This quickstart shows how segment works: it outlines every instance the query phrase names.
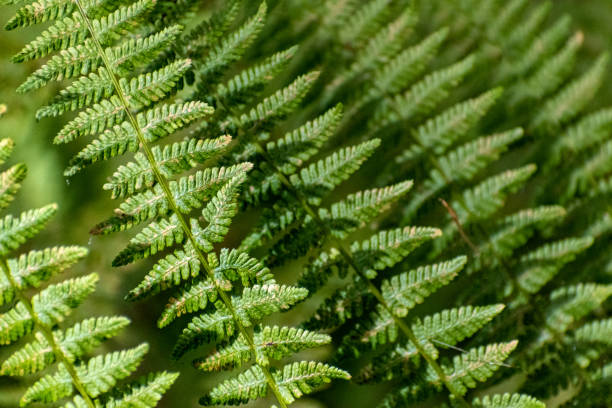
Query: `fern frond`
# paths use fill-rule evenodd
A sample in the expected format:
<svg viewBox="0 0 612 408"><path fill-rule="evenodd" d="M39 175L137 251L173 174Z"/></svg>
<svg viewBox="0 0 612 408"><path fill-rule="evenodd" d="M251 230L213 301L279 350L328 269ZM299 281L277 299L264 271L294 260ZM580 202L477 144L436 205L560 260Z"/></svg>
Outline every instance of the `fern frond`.
<svg viewBox="0 0 612 408"><path fill-rule="evenodd" d="M550 298L552 303L547 314L547 324L559 333L563 333L575 322L581 319L589 314L608 298L612 295L612 285L587 283L573 286L562 287L552 292Z"/></svg>
<svg viewBox="0 0 612 408"><path fill-rule="evenodd" d="M443 368L452 384L460 395L464 395L471 388L475 388L479 382L484 382L494 374L509 355L517 347L517 341L507 343L491 344L487 346L469 350L468 352L454 358L451 364L445 364ZM423 379L423 383L405 387L391 393L379 407L394 407L401 406L419 399L419 397L428 392L429 387L440 388L442 384L433 370L428 370Z"/></svg>
<svg viewBox="0 0 612 408"><path fill-rule="evenodd" d="M201 310L205 310L209 302L213 302L217 300L218 294L218 290L215 282L211 279L194 283L181 290L179 294L170 298L168 303L157 322L159 328L165 327L181 316L189 313L193 313ZM160 281L159 290L163 290L171 286L160 279L154 280L147 275L141 284L136 288L131 291L127 298L130 300L139 298L143 296L142 292L155 294L155 290L149 290L150 287L154 288L156 284ZM177 279L171 283L178 285L181 280ZM186 280L190 275L184 274L182 280ZM197 275L198 272L190 272L194 275Z"/></svg>
<svg viewBox="0 0 612 408"><path fill-rule="evenodd" d="M43 87L51 81L67 79L93 72L104 64L93 43L87 40L83 43L62 51L53 57L42 67L29 76L23 84L18 87L17 91L23 93ZM144 64L150 62L158 52L174 40L180 32L180 26L171 26L159 32L143 38L132 39L119 46L107 49L106 53L112 67L122 72L129 72L135 64Z"/></svg>
<svg viewBox="0 0 612 408"><path fill-rule="evenodd" d="M345 238L351 230L362 227L390 208L392 204L398 200L412 188L412 181L405 181L385 188L362 191L349 195L342 201L332 204L329 212L321 210L320 215L323 220L329 219L331 225L332 233L339 238Z"/></svg>
<svg viewBox="0 0 612 408"><path fill-rule="evenodd" d="M173 351L173 357L179 357L189 350L196 347L202 342L212 339L222 340L228 338L236 332L236 323L234 315L239 319L240 324L246 327L251 326L256 321L267 315L288 308L306 297L307 291L301 288L273 284L261 286L257 285L245 288L241 296L232 298L233 313L223 304L218 305L216 312L194 318L180 336Z"/></svg>
<svg viewBox="0 0 612 408"><path fill-rule="evenodd" d="M580 253L584 251L592 245L594 241L592 237L584 237L580 238L571 238L546 244L521 257L520 261L522 265L519 275L517 277L517 282L522 289L530 293L536 293L558 273L562 266L571 261Z"/></svg>
<svg viewBox="0 0 612 408"><path fill-rule="evenodd" d="M77 9L76 4L68 0L38 0L30 4L25 5L18 9L15 16L6 24L5 29L10 30L59 19L69 15ZM115 0L90 0L83 3L85 10L94 17L105 12L109 11L116 5L122 2ZM22 1L11 1L11 4L16 4Z"/></svg>
<svg viewBox="0 0 612 408"><path fill-rule="evenodd" d="M411 220L424 203L428 201L435 194L452 185L452 183L472 180L475 176L489 164L497 160L502 153L506 151L509 145L523 137L523 130L518 128L510 131L479 138L460 146L437 160L437 166L430 171L429 177L423 184L422 192L415 197L405 209L405 218ZM479 188L483 188L486 184L482 183ZM494 177L488 181L494 183ZM464 194L468 194L467 190Z"/></svg>
<svg viewBox="0 0 612 408"><path fill-rule="evenodd" d="M441 154L445 152L447 148L463 137L486 113L494 104L501 95L502 89L494 89L474 99L455 105L439 115L431 119L411 133L417 143L402 153L397 159L398 163L415 160L427 151L432 151L436 154Z"/></svg>
<svg viewBox="0 0 612 408"><path fill-rule="evenodd" d="M599 320L588 323L582 326L575 331L574 336L577 341L587 343L600 343L608 345L612 344L612 319L607 319L603 320Z"/></svg>
<svg viewBox="0 0 612 408"><path fill-rule="evenodd" d="M138 110L162 99L174 88L181 77L191 68L192 64L190 60L178 60L156 71L144 73L129 80L120 77L119 82L132 108ZM50 104L38 110L36 115L38 119L51 116L58 116L66 112L82 108L112 96L113 92L113 83L106 70L103 66L97 72L82 77L72 83L58 94Z"/></svg>
<svg viewBox="0 0 612 408"><path fill-rule="evenodd" d="M290 180L295 187L308 197L309 202L316 204L320 203L320 196L329 191L346 179L353 173L358 170L360 166L373 152L380 144L380 139L375 139L358 145L342 149L300 171L299 176L296 174L292 175Z"/></svg>
<svg viewBox="0 0 612 408"><path fill-rule="evenodd" d="M562 159L564 154L578 154L597 144L604 142L609 136L609 132L612 126L612 109L602 109L586 116L581 119L574 125L570 127L556 140L554 145L551 149L550 165L558 164Z"/></svg>
<svg viewBox="0 0 612 408"><path fill-rule="evenodd" d="M53 332L54 339L66 354L70 361L74 361L79 356L85 355L108 339L114 337L130 323L126 317L102 317L100 318L90 318L76 324L64 332L58 330ZM27 344L4 361L0 372L4 375L17 376L29 375L42 370L57 361L57 357L46 339L41 335L37 335L37 339Z"/></svg>
<svg viewBox="0 0 612 408"><path fill-rule="evenodd" d="M432 316L426 316L423 320L417 319L412 326L415 335L423 346L431 350L433 356L437 358L438 352L434 346L450 347L471 336L484 326L504 309L504 305L492 305L481 307L463 307L455 309L445 310ZM360 377L360 382L381 381L379 380L389 381L406 373L413 368L412 364L416 363L419 357L419 352L411 342L404 344L399 344L387 353L383 352L362 370ZM361 341L367 340L366 336Z"/></svg>
<svg viewBox="0 0 612 408"><path fill-rule="evenodd" d="M524 133L520 127L509 131L480 138L459 147L455 150L440 158L439 161L442 172L436 169L432 170L431 179L436 180L445 179L447 183L456 180L470 180L481 170L490 163L498 159L501 153L505 152L509 145L523 137ZM431 184L436 184L434 180Z"/></svg>
<svg viewBox="0 0 612 408"><path fill-rule="evenodd" d="M601 389L606 343L577 345L581 319L591 313L606 314L605 289L558 294L560 281L577 288L586 275L605 288L610 261L605 244L612 230L604 199L612 191L607 110L587 121L580 117L604 80L605 56L580 78L572 79L583 34L573 34L569 18L560 18L550 29L544 25L552 6L520 0L501 1L421 2L365 0L288 1L267 11L267 4L238 1L199 4L193 0L159 3L145 11L148 0L38 0L11 24L16 26L58 20L17 59L31 59L59 51L21 86L20 91L38 88L52 81L75 80L37 114L40 118L80 110L55 138L61 143L93 136L65 173L72 176L88 165L128 153L104 188L122 200L114 214L91 231L99 235L143 225L112 263L118 267L149 257L150 270L126 299L139 300L172 288L174 292L157 322L161 328L192 312L197 314L182 333L174 351L175 358L209 341L216 351L195 361L203 371L245 368L201 399L204 404L240 404L272 393L281 408L333 378L349 378L342 370L315 362L292 362L279 371L273 361L330 341L330 336L283 326L268 326L267 315L291 308L308 296L307 289L276 283L270 269L290 261L304 268L300 284L329 294L303 327L329 329L336 359L352 353L366 359L362 382L399 379L381 406L437 404L468 407L468 401L491 390L466 392L491 378L486 387L510 384L507 390L547 397L550 390L570 389L580 398ZM75 339L75 354L56 359L40 350L12 370L26 372L54 361L66 369L70 379L43 393L52 399L54 391L73 399L66 407L154 405L173 378L163 373L98 397L80 393L69 366L81 364L89 350ZM0 278L0 300L17 304L12 318L24 333L36 326L18 295L15 284ZM542 406L539 402L521 393L476 398L474 406ZM526 386L506 382L517 370L496 373L516 343L490 343L518 338L523 346L512 363L525 368ZM35 334L31 344L62 344L61 330L54 327L52 337ZM437 228L396 226L396 219L420 226L446 219L445 235ZM445 284L449 287L421 312L412 309ZM551 170L568 183L548 187ZM546 312L546 298L536 294L544 288L554 296ZM240 243L239 251L223 248L224 239ZM417 196L408 202L405 198L413 179ZM455 345L472 336L470 352ZM561 221L568 234L560 238L554 224ZM348 113L341 119L341 106L331 106L341 99ZM182 35L177 22L194 28ZM558 157L544 165L552 147ZM343 185L354 174L356 189ZM440 310L433 310L436 300L449 304ZM511 310L494 321L504 304ZM469 247L473 262L460 255ZM560 198L569 210L554 205ZM581 271L569 263L578 258ZM195 131L180 132L193 123Z"/></svg>
<svg viewBox="0 0 612 408"><path fill-rule="evenodd" d="M140 379L136 382L122 388L121 396L110 398L106 403L106 407L111 408L121 408L135 406L151 407L156 406L163 395L177 378L179 374L164 372L154 373ZM68 406L65 408L73 408Z"/></svg>
<svg viewBox="0 0 612 408"><path fill-rule="evenodd" d="M395 20L377 32L368 42L365 46L358 50L351 65L337 79L328 86L325 102L329 102L336 94L339 90L356 79L363 75L373 71L380 67L382 63L387 61L391 58L401 49L404 38L411 32L417 20L413 9L406 8Z"/></svg>
<svg viewBox="0 0 612 408"><path fill-rule="evenodd" d="M555 130L561 125L565 124L579 114L585 106L592 98L601 85L604 73L608 65L609 58L607 54L603 54L595 63L590 70L584 73L583 76L565 86L559 93L549 100L538 114L533 120L532 125L539 132Z"/></svg>
<svg viewBox="0 0 612 408"><path fill-rule="evenodd" d="M114 217L94 228L93 232L97 234L113 232L130 228L137 224L161 215L165 215L169 210L169 200L175 200L180 210L184 212L188 212L195 208L200 208L205 200L207 200L221 188L228 181L250 169L251 163L242 163L242 164L225 168L209 168L199 171L192 175L182 177L177 181L173 181L168 185L174 197L167 197L165 192L158 183L150 189L130 197L121 204Z"/></svg>
<svg viewBox="0 0 612 408"><path fill-rule="evenodd" d="M72 265L86 255L87 251L81 247L73 246L71 247L59 247L49 248L42 251L32 251L26 254L22 254L18 259L8 259L7 262L12 274L13 282L9 282L6 276L0 275L0 304L6 304L11 302L15 297L17 291L22 291L31 288L37 288L45 281L58 274Z"/></svg>
<svg viewBox="0 0 612 408"><path fill-rule="evenodd" d="M554 52L565 40L571 32L571 18L566 15L559 19L550 27L546 29L530 42L529 36L524 36L527 41L528 47L516 62L515 60L512 64L505 64L502 71L500 72L499 77L509 80L525 75L543 60ZM548 13L545 6L539 13L535 12L530 15L537 21Z"/></svg>
<svg viewBox="0 0 612 408"><path fill-rule="evenodd" d="M454 279L467 262L467 257L461 256L452 260L438 264L423 266L413 270L395 276L388 280L384 280L381 285L381 291L384 298L397 316L403 317L407 315L409 310L413 308L416 304L422 303L424 299L439 288L447 284Z"/></svg>
<svg viewBox="0 0 612 408"><path fill-rule="evenodd" d="M164 105L137 115L136 119L146 140L152 142L165 137L195 120L209 114L213 111L207 104L199 102L191 102L183 104ZM87 146L70 161L70 165L64 173L67 176L72 176L85 167L101 160L107 160L113 157L123 154L127 151L135 151L137 147L137 133L129 122L124 122L106 131L96 140ZM96 121L86 120L86 126L97 126Z"/></svg>
<svg viewBox="0 0 612 408"><path fill-rule="evenodd" d="M370 123L369 127L373 129L386 126L394 123L416 119L429 112L434 108L443 100L447 98L451 89L457 86L468 73L474 68L476 59L473 55L459 62L444 69L433 72L415 84L407 91L403 94L396 95L392 98L386 99L378 106Z"/></svg>
<svg viewBox="0 0 612 408"><path fill-rule="evenodd" d="M197 220L191 218L191 229L197 246L203 251L208 252L213 251L213 244L222 242L229 229L232 218L236 215L238 208L237 202L239 185L244 182L246 178L246 173L242 173L231 179L217 192L217 195L210 200L202 212L203 217L208 225L202 229Z"/></svg>
<svg viewBox="0 0 612 408"><path fill-rule="evenodd" d="M298 49L296 45L284 51L279 52L271 56L260 64L248 68L217 87L215 91L218 98L224 101L226 105L239 105L249 102L254 95L263 90L264 86L273 78L277 76L287 65Z"/></svg>
<svg viewBox="0 0 612 408"><path fill-rule="evenodd" d="M13 140L9 138L2 138L4 139L0 139L0 164L4 164L11 156L15 146L15 144ZM5 110L6 113L6 105L3 105Z"/></svg>
<svg viewBox="0 0 612 408"><path fill-rule="evenodd" d="M315 259L310 259L308 263L305 267L298 281L299 286L307 288L310 294L314 293L319 289L324 286L331 276L335 273L342 277L346 276L348 270L348 266L338 250L333 248L328 251L323 251Z"/></svg>
<svg viewBox="0 0 612 408"><path fill-rule="evenodd" d="M301 329L275 326L265 326L255 333L254 339L257 352L256 359L267 366L269 359L279 360L305 349L321 346L331 342L331 336ZM239 335L237 339L230 345L203 359L194 359L194 367L204 371L214 371L238 367L252 358L251 349L243 336Z"/></svg>
<svg viewBox="0 0 612 408"><path fill-rule="evenodd" d="M294 112L310 90L314 83L319 78L319 73L315 71L301 76L296 79L289 85L263 100L249 111L241 115L237 120L236 127L250 131L265 130L278 121L283 119L289 114Z"/></svg>
<svg viewBox="0 0 612 408"><path fill-rule="evenodd" d="M206 336L196 324L211 322L210 329L222 340L236 333L243 335L254 357L257 353L249 327L268 314L286 309L307 296L306 289L276 285L268 268L247 254L222 249L217 256L215 246L222 241L237 210L240 187L252 165L244 161L223 167L196 168L231 144L229 136L218 137L227 130L241 137L245 131L265 130L295 111L319 76L316 72L304 75L285 88L269 96L253 107L241 106L239 112L229 110L259 93L295 52L295 48L274 55L262 64L244 69L240 75L226 81L224 77L262 30L267 7L263 2L252 18L233 32L228 32L240 14L241 2L231 3L226 13L216 14L212 21L196 26L190 34L179 39L181 26L173 25L155 30L168 24L156 22L148 26L140 17L152 3L142 0L127 5L109 0L108 10L98 7L94 12L88 0L78 0L66 6L66 14L76 11L71 17L58 15L59 21L36 41L28 45L19 59L37 58L54 51L60 51L20 86L20 91L36 89L53 80L77 79L47 106L39 111L38 117L59 115L70 110L84 109L56 135L56 143L72 141L82 136L94 135L95 139L73 158L65 174L71 176L93 163L142 149L131 162L119 168L105 187L116 197L125 198L113 217L94 228L93 233L107 233L130 228L146 221L152 221L113 262L121 266L172 248L174 252L159 260L141 284L127 296L131 299L141 298L175 286L180 287L158 323L162 327L184 313L204 310L211 301L216 310L194 319L178 341L175 356L196 347ZM190 85L194 75L198 76L198 92L219 110L195 133L210 133L211 138L198 140L193 135L162 148L157 143L213 111L206 103L195 100L158 104L185 84ZM72 405L93 408L93 403L114 406L140 405L141 400L127 388L124 399L104 396L99 402L91 400L112 387L118 377L103 367L96 377L108 377L103 388L84 378L81 385L86 394L72 399ZM300 145L295 157L301 161L313 156L331 132L324 130L336 121L337 113L333 112L306 130L309 140L294 138L291 142ZM255 360L256 366L264 375L264 381L283 408L299 394L296 388L283 388L282 377L274 377L263 360ZM67 396L73 392L62 378L44 377L48 384L40 384L40 391L32 390L34 397L52 399ZM195 7L188 1L168 7L165 3L151 10L151 15L167 23L179 21L182 13ZM155 385L157 376L133 387L133 391L142 390L145 401L158 402L157 389L163 390L170 378L163 375L163 384ZM301 388L335 377L324 373L312 373L312 381L292 381ZM281 357L301 350L303 346L280 346L271 356ZM238 156L241 148L251 149L248 140L239 140L232 154ZM204 226L192 212L203 207ZM322 177L339 178L334 169ZM313 143L316 148L308 152L307 143ZM120 38L129 31L136 35Z"/></svg>
<svg viewBox="0 0 612 408"><path fill-rule="evenodd" d="M26 166L22 164L18 164L0 173L0 210L6 208L13 200L15 195L19 190L21 186L20 183L25 177L27 172Z"/></svg>
<svg viewBox="0 0 612 408"><path fill-rule="evenodd" d="M344 15L334 16L342 22L346 21L349 16L351 17L351 24L342 24L339 34L341 43L348 43L363 46L364 43L380 30L388 17L390 12L389 5L389 0L377 0L366 3L362 8L348 2L345 6ZM329 6L340 10L343 5L334 4Z"/></svg>
<svg viewBox="0 0 612 408"><path fill-rule="evenodd" d="M342 115L343 106L339 104L314 120L308 122L274 142L269 142L266 146L266 150L280 171L287 175L292 174L313 156L316 154L326 141L328 141L335 131Z"/></svg>
<svg viewBox="0 0 612 408"><path fill-rule="evenodd" d="M556 90L570 74L578 51L584 39L583 33L579 32L569 39L564 48L555 55L544 62L535 73L515 87L512 95L514 99L513 103L519 104L524 100L537 100L543 98L552 91Z"/></svg>
<svg viewBox="0 0 612 408"><path fill-rule="evenodd" d="M256 259L251 257L245 253L235 250L222 249L218 261L215 256L208 260L215 276L222 276L226 279L233 281L239 277L245 285L252 283L263 285L271 285L275 283L269 269ZM211 278L207 280L195 283L182 290L178 296L171 298L158 322L159 327L164 327L183 314L196 312L205 308L209 300L212 302L216 300L218 294L214 292L215 284ZM148 278L149 274L140 285L130 293L129 298L140 297L142 292L148 292L157 285L164 289L164 281L160 278Z"/></svg>
<svg viewBox="0 0 612 408"><path fill-rule="evenodd" d="M134 349L91 358L88 363L83 363L84 358L104 342L118 334L129 322L128 318L114 316L84 319L65 330L58 327L95 289L99 277L95 273L80 277L70 278L48 286L29 298L28 293L61 273L87 254L87 249L75 246L53 247L41 251L33 250L10 260L5 258L9 251L15 249L42 229L56 211L57 206L53 204L42 209L25 212L20 218L5 217L2 223L5 240L3 257L0 261L0 303L5 304L14 303L0 317L0 345L7 345L31 333L32 338L3 361L0 370L1 375L16 377L35 374L56 364L57 368L54 374L41 375L39 380L27 387L20 401L20 406L26 406L36 402L51 403L65 397L74 397L75 407L90 408L100 407L100 400L93 400L98 396L105 399L118 380L125 378L137 368L149 347L145 344ZM176 378L177 374L169 374L156 394L149 394L140 407L154 407ZM12 149L12 143L1 143L0 152L5 159Z"/></svg>
<svg viewBox="0 0 612 408"><path fill-rule="evenodd" d="M136 369L149 349L148 345L144 344L135 348L92 358L88 362L76 367L77 374L83 383L83 385L90 396L95 397L111 389L117 381L127 377ZM35 402L49 403L70 395L73 391L70 374L61 364L58 371L55 375L47 375L30 387L21 400L21 404L25 405Z"/></svg>
<svg viewBox="0 0 612 408"><path fill-rule="evenodd" d="M371 88L369 98L377 97L379 95L392 95L402 90L415 79L425 70L426 66L436 54L438 49L445 40L448 34L448 29L442 29L432 34L417 45L407 49L398 55L392 60L379 69L373 76L382 80L376 82L376 88Z"/></svg>
<svg viewBox="0 0 612 408"><path fill-rule="evenodd" d="M464 224L488 218L503 206L506 197L508 193L516 191L519 187L523 186L526 180L534 174L537 168L534 164L529 164L525 166L517 169L508 170L498 175L493 176L485 180L479 184L463 193L460 201L453 203L453 208L455 209L460 220Z"/></svg>
<svg viewBox="0 0 612 408"><path fill-rule="evenodd" d="M349 379L350 375L346 372L337 368L322 363L308 362L297 362L285 366L281 371L273 373L281 394L285 400L289 403L302 396L313 392L315 388L336 378ZM264 374L257 366L244 373L240 374L237 378L228 380L211 391L209 395L200 399L200 403L207 406L214 405L234 405L248 402L252 399L266 396L268 391Z"/></svg>
<svg viewBox="0 0 612 408"><path fill-rule="evenodd" d="M43 57L57 50L66 49L83 42L89 35L88 29L79 13L74 13L71 17L67 17L55 23L34 40L29 43L17 54L13 58L13 62L24 62L29 60ZM135 19L140 17L154 6L154 2L150 0L138 0L130 5L121 7L112 13L92 22L96 35L100 40L102 44L106 44L128 32L130 26L135 26Z"/></svg>
<svg viewBox="0 0 612 408"><path fill-rule="evenodd" d="M483 408L544 408L545 404L530 396L521 394L499 394L491 396L486 396L482 398L476 398L472 403L474 407Z"/></svg>
<svg viewBox="0 0 612 408"><path fill-rule="evenodd" d="M18 219L9 214L0 220L0 255L5 256L12 250L16 249L27 240L35 235L42 230L50 219L57 211L57 205L53 204L34 210L30 210L22 213Z"/></svg>
<svg viewBox="0 0 612 408"><path fill-rule="evenodd" d="M442 233L439 229L427 227L406 227L385 231L381 231L370 238L360 243L356 242L352 244L350 250L356 261L364 270L365 275L371 278L377 275L375 271L385 269L393 266L400 261L410 253L424 243L439 237ZM466 262L463 258L459 263Z"/></svg>
<svg viewBox="0 0 612 408"><path fill-rule="evenodd" d="M231 136L222 136L216 139L197 140L193 139L168 145L161 149L156 146L151 150L161 170L167 178L190 169L223 151L231 141ZM137 153L133 162L120 166L103 188L112 191L112 199L131 195L145 188L150 188L156 182L151 166L144 155Z"/></svg>
<svg viewBox="0 0 612 408"><path fill-rule="evenodd" d="M217 77L227 66L241 57L249 46L255 39L263 27L264 20L267 13L267 7L266 2L261 2L258 11L252 18L236 31L224 39L213 49L209 53L204 61L204 64L198 69L200 76L204 82L199 85L202 93L210 83L214 83Z"/></svg>

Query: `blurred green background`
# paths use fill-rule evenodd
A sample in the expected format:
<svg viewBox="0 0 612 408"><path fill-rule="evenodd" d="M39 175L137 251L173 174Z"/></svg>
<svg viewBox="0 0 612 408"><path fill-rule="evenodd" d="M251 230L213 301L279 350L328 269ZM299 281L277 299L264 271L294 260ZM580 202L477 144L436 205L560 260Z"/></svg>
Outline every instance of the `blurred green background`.
<svg viewBox="0 0 612 408"><path fill-rule="evenodd" d="M160 406L165 407L196 407L198 397L218 381L221 375L204 375L191 368L189 355L176 363L168 356L181 324L176 324L161 333L154 324L165 301L165 294L134 304L125 303L122 299L128 289L134 286L148 269L145 261L134 266L116 269L110 267L111 259L127 242L128 236L122 234L91 239L88 233L89 228L109 215L115 204L100 187L116 166L116 162L96 165L93 169L68 180L62 176L63 169L78 146L55 146L50 142L67 118L47 119L38 123L34 117L34 112L58 90L51 87L26 95L17 95L15 89L37 66L37 62L15 65L8 59L37 34L36 29L0 33L0 103L7 104L8 112L0 121L0 137L12 137L17 145L12 162L24 161L30 170L21 193L9 209L12 213L53 202L59 203L60 211L47 230L32 243L33 247L41 248L58 244L77 244L89 246L91 252L88 258L76 266L71 273L79 275L88 272L99 272L101 279L98 290L78 311L74 319L86 316L120 314L129 316L133 323L120 336L105 344L108 349L126 348L147 340L151 344L151 350L142 367L142 371L159 370L181 370L181 375ZM612 49L612 2L608 0L554 0L556 15L571 14L576 27L585 32L586 44L583 61L585 65L599 52ZM295 408L316 407L367 407L375 405L380 390L376 388L360 387L358 393L356 386L346 383L337 383L333 392L324 391L314 396L321 402L306 399L295 404ZM22 387L20 383L0 377L0 408L16 407ZM275 316L273 320L303 321L316 303L316 299L297 308L289 314ZM612 102L612 81L607 81L600 93L597 106ZM281 272L280 280L296 281L298 265L290 265ZM0 9L0 22L7 21L15 8L4 7ZM316 350L316 358L325 358L327 350ZM259 406L270 406L268 401L259 403ZM0 350L0 360L8 353ZM230 235L228 245L234 241ZM207 351L200 349L200 355Z"/></svg>

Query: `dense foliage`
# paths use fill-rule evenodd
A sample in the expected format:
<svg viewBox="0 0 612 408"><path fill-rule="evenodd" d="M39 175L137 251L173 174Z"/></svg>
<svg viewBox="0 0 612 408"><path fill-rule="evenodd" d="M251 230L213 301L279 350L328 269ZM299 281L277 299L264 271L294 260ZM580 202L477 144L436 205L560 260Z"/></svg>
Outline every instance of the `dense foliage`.
<svg viewBox="0 0 612 408"><path fill-rule="evenodd" d="M248 403L287 407L302 397L309 404L376 406L530 407L557 406L602 407L612 405L611 323L608 314L612 292L612 218L609 204L612 191L612 112L596 98L606 79L609 55L583 51L586 35L548 1L281 0L212 2L148 0L0 0L16 10L4 28L36 30L35 37L14 54L11 62L28 64L29 74L16 89L18 93L44 92L50 97L34 114L44 124L54 117L53 142L71 155L63 174L80 194L79 209L98 204L86 196L105 189L120 202L106 219L85 218L95 239L113 243L114 259L102 266L101 277L112 275L115 266L127 294L109 293L116 310L132 310L147 304L145 339L163 343L153 365L182 374L154 373L125 388L116 384L135 370L148 346L89 358L90 351L127 324L126 318L89 318L62 332L55 326L92 291L97 275L74 278L50 286L30 299L24 294L86 254L80 247L57 248L4 260L0 299L8 308L0 318L0 344L9 343L32 331L38 333L28 345L3 361L2 374L29 375L57 362L57 374L22 381L28 387L20 403L53 402L78 393L66 407L154 406L173 382L187 381L181 399L164 405L236 405ZM51 206L0 222L0 255L6 255L40 230L52 211ZM2 174L1 205L8 206L25 172L19 165ZM180 363L188 353L198 374ZM209 384L210 371L225 371ZM149 326L156 313L159 333ZM193 388L183 376L203 384Z"/></svg>

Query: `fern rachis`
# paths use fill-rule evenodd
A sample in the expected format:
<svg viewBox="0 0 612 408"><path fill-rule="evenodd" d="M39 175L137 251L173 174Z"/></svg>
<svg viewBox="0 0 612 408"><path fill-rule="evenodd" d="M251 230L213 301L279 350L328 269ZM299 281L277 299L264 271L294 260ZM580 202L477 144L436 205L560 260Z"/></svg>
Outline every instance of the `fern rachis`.
<svg viewBox="0 0 612 408"><path fill-rule="evenodd" d="M106 56L104 49L97 38L96 33L82 5L79 0L75 0L83 19L87 25L98 52L103 61L104 65L111 77L116 92L122 104L128 118L137 134L138 140L145 154L155 178L157 182L163 190L172 212L175 214L181 226L198 257L207 274L212 281L216 282L215 276L209 265L207 260L201 252L191 229L178 207L166 179L162 173L140 126L131 111L122 89L118 81L111 64ZM247 342L251 350L252 355L256 355L257 351L253 338L243 325L235 312L231 301L224 291L217 286L216 290L219 296L232 315L241 334ZM287 404L274 378L266 366L260 366L263 373L269 386L281 407L287 407Z"/></svg>

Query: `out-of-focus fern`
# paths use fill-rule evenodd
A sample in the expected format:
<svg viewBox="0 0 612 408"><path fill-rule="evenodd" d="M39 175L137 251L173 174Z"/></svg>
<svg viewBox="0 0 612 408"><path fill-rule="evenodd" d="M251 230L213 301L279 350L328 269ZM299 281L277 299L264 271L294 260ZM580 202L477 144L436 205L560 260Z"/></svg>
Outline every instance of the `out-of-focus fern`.
<svg viewBox="0 0 612 408"><path fill-rule="evenodd" d="M576 343L572 331L585 324L583 320L591 313L598 311L607 296L606 287L611 283L606 268L611 259L606 243L612 231L609 221L609 190L606 186L611 173L607 158L610 121L607 108L589 113L589 105L602 85L609 58L605 53L580 73L574 66L585 35L581 32L572 33L570 17L565 16L549 24L545 23L553 3L543 2L537 4L516 0L508 3L493 2L487 7L477 1L465 0L452 5L471 23L462 27L449 21L453 32L482 50L482 65L478 72L480 82L488 76L488 82L507 86L508 96L488 120L488 128L508 122L525 126L529 146L522 148L523 156L542 163L532 201L539 203L561 202L569 210L558 230L575 237L563 236L540 246L534 243L515 264L516 291L502 294L519 310L506 320L510 331L513 320L529 319L534 326L541 325L544 329L527 333L521 354L527 357L521 362L530 372L524 389L537 396L550 397L572 384L576 387L568 393L569 403L584 406L598 406L610 404L603 399L591 398L592 393L608 381L605 377L605 356L597 360L596 355L608 356L610 351L595 341ZM544 304L529 308L526 301L541 293L546 297L550 296L550 306L544 310ZM494 58L498 60L500 69L492 70L484 68ZM585 292L594 303L587 305L579 302ZM495 25L482 24L494 17L499 23ZM558 286L561 281L571 282L570 286ZM577 261L569 267L564 266L576 257ZM557 310L565 301L569 307ZM442 16L438 9L432 15Z"/></svg>
<svg viewBox="0 0 612 408"><path fill-rule="evenodd" d="M41 286L87 255L87 248L75 246L61 246L38 250L11 257L17 249L40 232L56 212L57 206L52 204L42 208L24 212L18 217L7 215L0 222L0 305L9 306L0 316L0 345L10 345L26 337L26 341L1 363L0 375L18 377L49 371L27 388L20 401L20 406L28 406L37 403L52 403L69 397L73 399L65 407L133 406L154 407L177 378L177 374L165 372L150 374L124 386L121 392L116 391L119 382L129 377L138 367L149 348L146 343L130 349L89 357L90 353L103 342L115 336L130 323L127 318L118 316L87 318L64 330L58 327L95 289L99 277L95 273L54 283L41 290ZM0 174L2 195L0 207L6 208L15 196L26 173L26 165L18 164ZM0 155L3 163L10 155L14 145L11 139L3 139L0 143ZM31 296L27 293L36 289L36 294Z"/></svg>
<svg viewBox="0 0 612 408"><path fill-rule="evenodd" d="M499 88L486 89L462 101L452 95L464 93L471 83L470 72L481 73L489 55L484 49L470 55L451 55L446 49L458 50L446 42L448 29L439 30L410 46L402 45L415 24L415 14L402 2L341 3L330 1L316 11L318 23L308 38L297 36L310 53L320 45L328 48L317 65L322 68L316 88L323 91L310 97L307 112L323 112L341 100L348 115L337 127L337 143L381 139L381 147L373 154L375 163L367 169L380 174L379 184L401 183L408 174L425 180L416 187L416 196L384 222L441 219L445 214L448 220L442 237L416 250L416 258L437 261L468 250L474 256L456 286L465 288L467 282L477 282L457 297L456 311L474 302L510 304L491 328L480 332L473 342L483 343L505 335L525 337L507 327L499 332L501 320L512 326L519 315L524 317L526 304L578 255L591 247L594 235L576 230L575 235L550 239L550 230L567 218L565 208L535 203L532 208L518 208L510 193L523 192L537 169L532 163L509 169L503 153L532 142L534 136L574 119L596 88L605 62L603 58L544 111L541 117L522 122L518 107L546 95L563 84L568 69L582 41L580 33L568 38L565 47L527 81L496 80L489 83L509 86L505 93ZM316 196L330 189L300 191L299 164L310 170L302 157L296 153L274 156L265 150L278 148L266 138L280 133L269 127L261 136L247 126L241 139L252 141L235 156L255 162L251 192L267 191L253 200L247 192L246 203L265 206L262 221L242 244L251 250L269 244L267 263L273 266L307 253L312 258L302 282L314 290L326 284L331 273L362 267L354 252L361 246L343 250L337 241L381 216L381 212L370 212L371 219L333 220L347 204L339 202L335 209L318 208L322 201ZM372 287L357 289L352 278L318 311L307 327L326 321L326 327L350 326L352 320L374 312L372 327L382 330L383 344L403 330L391 328L391 338L377 319L387 302L378 303ZM362 322L347 334L339 353L362 350L367 324ZM381 263L377 268L363 265L363 281L386 282ZM491 127L489 120L508 105L517 112L512 121L500 121L502 126ZM502 3L494 3L489 19L505 27L513 17L501 13ZM443 50L438 60L456 61L427 73L428 61L435 60L439 50ZM292 69L308 71L308 56L298 55ZM604 174L606 161L603 152L589 167ZM429 395L425 388L411 389L417 401ZM375 331L371 338L374 349L382 348ZM520 405L529 401L515 395L508 398ZM485 6L476 1L470 11L482 10ZM329 226L316 229L318 218L326 224L329 216ZM324 169L327 163L322 160L311 169ZM390 267L401 261L401 257L391 256ZM490 276L492 270L500 271L501 279ZM224 123L238 123L231 118L231 109ZM388 373L389 366L381 366L380 373ZM556 107L567 107L567 113L560 113ZM517 2L506 10L522 8ZM290 135L278 139L286 145ZM388 313L386 322L392 322L393 313ZM384 353L372 361L384 361ZM554 29L559 30L568 22L562 22ZM526 131L515 127L524 123Z"/></svg>

